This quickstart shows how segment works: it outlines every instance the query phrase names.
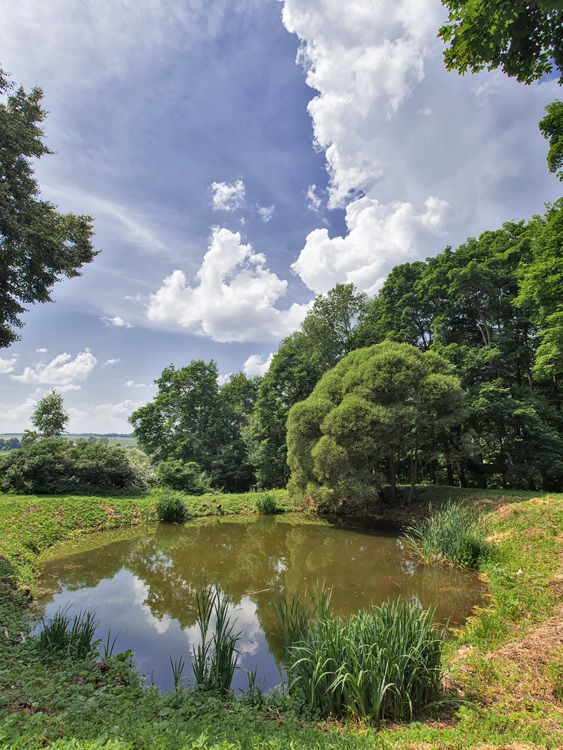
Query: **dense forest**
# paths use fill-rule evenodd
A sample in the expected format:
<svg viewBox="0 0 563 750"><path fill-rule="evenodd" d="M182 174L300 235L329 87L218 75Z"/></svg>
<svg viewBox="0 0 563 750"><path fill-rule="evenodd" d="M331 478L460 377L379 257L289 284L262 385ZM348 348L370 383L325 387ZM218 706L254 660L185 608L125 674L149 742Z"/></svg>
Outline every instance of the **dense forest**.
<svg viewBox="0 0 563 750"><path fill-rule="evenodd" d="M251 379L240 373L219 386L216 363L197 360L178 370L170 365L156 381L159 390L154 400L131 415L131 422L142 446L158 464L161 478L174 486L199 491L211 486L231 491L285 486L289 479L287 424L292 407L328 387L325 375L353 352L390 341L410 346L386 348L391 359L384 364L389 384L420 365L411 389L398 394L400 403L409 405L409 416L399 412L397 399L384 388L371 393L371 411L363 414L362 435L372 439L371 472L373 488L379 492L384 484L426 482L467 486L560 490L563 484L563 199L527 222L509 223L430 258L396 266L374 298L357 291L352 284L342 284L316 298L300 329L282 341L265 376ZM325 415L304 425L302 407L292 412L293 442L305 439L302 430L313 429L309 451L322 439L325 458L310 457L309 486L331 488L330 472L323 471L330 437L334 457L354 436L342 428L354 411L341 415L339 429ZM427 377L431 369L442 384L449 377L447 406ZM307 485L302 477L292 484L303 494ZM333 402L342 412L342 395ZM301 469L292 463L294 474Z"/></svg>

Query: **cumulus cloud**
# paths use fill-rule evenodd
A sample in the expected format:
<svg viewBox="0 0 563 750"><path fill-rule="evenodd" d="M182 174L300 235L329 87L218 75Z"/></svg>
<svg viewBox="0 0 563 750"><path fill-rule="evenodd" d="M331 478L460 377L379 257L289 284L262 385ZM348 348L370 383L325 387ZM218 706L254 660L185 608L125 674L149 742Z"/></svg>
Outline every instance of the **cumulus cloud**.
<svg viewBox="0 0 563 750"><path fill-rule="evenodd" d="M26 367L21 375L11 375L12 379L28 384L46 385L57 386L58 390L74 390L80 387L79 383L87 379L98 362L89 350L85 350L77 355L74 359L67 352L57 356L47 364L39 363L31 367Z"/></svg>
<svg viewBox="0 0 563 750"><path fill-rule="evenodd" d="M305 246L292 268L314 293L325 293L340 282L352 282L360 289L374 294L394 265L413 259L420 239L426 234L433 233L441 227L448 208L447 202L431 197L426 202L424 212L419 212L408 202L398 202L384 206L374 199L364 197L349 204L346 210L347 236L330 238L326 228L316 229L308 235Z"/></svg>
<svg viewBox="0 0 563 750"><path fill-rule="evenodd" d="M129 388L145 388L148 386L145 384L141 383L137 383L133 380L127 380L124 385Z"/></svg>
<svg viewBox="0 0 563 750"><path fill-rule="evenodd" d="M245 203L245 187L242 180L238 179L234 184L230 184L223 182L213 182L211 186L212 198L212 205L214 210L220 210L228 212L233 212L238 209L244 207Z"/></svg>
<svg viewBox="0 0 563 750"><path fill-rule="evenodd" d="M17 362L17 358L18 357L14 356L6 359L0 357L0 374L4 374L12 372L15 368Z"/></svg>
<svg viewBox="0 0 563 750"><path fill-rule="evenodd" d="M268 223L273 217L275 213L275 207L276 206L272 205L268 207L262 207L258 206L257 210L260 217L264 223Z"/></svg>
<svg viewBox="0 0 563 750"><path fill-rule="evenodd" d="M120 359L119 359L111 358L113 359L108 359L105 363L106 366L112 366L120 362Z"/></svg>
<svg viewBox="0 0 563 750"><path fill-rule="evenodd" d="M395 263L436 254L447 243L457 244L469 236L500 225L507 220L528 216L534 203L540 211L544 200L551 200L544 171L541 137L536 128L546 103L556 96L556 83L524 87L497 72L462 77L445 70L442 57L443 45L435 36L447 13L439 0L381 0L377 3L351 0L344 5L336 0L284 0L283 21L287 29L298 36L301 42L298 59L304 67L307 83L318 92L309 105L316 144L325 154L329 178L328 209L347 208L348 236L331 238L323 228L311 233L293 269L315 292L326 291L337 282L352 281L367 291L374 290ZM322 205L313 185L307 194L310 209L318 211Z"/></svg>
<svg viewBox="0 0 563 750"><path fill-rule="evenodd" d="M101 318L107 326L108 325L117 327L130 328L135 327L131 323L125 320L121 316L116 316L112 318Z"/></svg>
<svg viewBox="0 0 563 750"><path fill-rule="evenodd" d="M319 196L317 192L317 187L314 183L308 187L306 194L307 206L309 210L315 213L320 213L322 206L322 200Z"/></svg>
<svg viewBox="0 0 563 750"><path fill-rule="evenodd" d="M250 378L264 375L268 370L273 358L274 354L272 351L265 360L259 355L255 354L248 357L245 361L243 366L243 370L246 376Z"/></svg>
<svg viewBox="0 0 563 750"><path fill-rule="evenodd" d="M40 353L47 353L48 349L46 348L39 348L35 350L37 351L35 352Z"/></svg>
<svg viewBox="0 0 563 750"><path fill-rule="evenodd" d="M194 285L189 284L182 270L176 270L164 280L162 286L151 298L147 312L150 321L162 323L172 323L195 332L207 335L219 342L277 340L298 328L306 312L306 306L294 304L287 310L279 310L274 306L286 293L287 283L267 268L264 254L255 252L251 245L242 243L240 234L224 228L215 228Z"/></svg>

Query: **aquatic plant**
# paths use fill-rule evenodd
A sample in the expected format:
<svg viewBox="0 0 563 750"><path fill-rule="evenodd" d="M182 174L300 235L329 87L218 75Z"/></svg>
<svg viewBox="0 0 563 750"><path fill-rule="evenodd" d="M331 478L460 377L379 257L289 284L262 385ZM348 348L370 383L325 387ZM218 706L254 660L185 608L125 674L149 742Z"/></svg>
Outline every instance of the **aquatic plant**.
<svg viewBox="0 0 563 750"><path fill-rule="evenodd" d="M490 546L486 539L487 531L483 515L477 509L455 503L447 503L441 510L407 529L401 539L408 551L422 563L443 563L462 568L477 568L480 561L486 557L490 550Z"/></svg>
<svg viewBox="0 0 563 750"><path fill-rule="evenodd" d="M93 640L98 623L95 617L95 611L81 611L71 619L69 612L70 604L63 608L56 611L50 620L40 619L41 628L37 638L37 644L39 651L47 655L55 654L80 659L92 657L97 653L98 648L101 643L101 639Z"/></svg>
<svg viewBox="0 0 563 750"><path fill-rule="evenodd" d="M183 523L188 519L189 515L184 495L178 491L170 490L164 490L159 495L156 504L157 515L160 521L166 523Z"/></svg>
<svg viewBox="0 0 563 750"><path fill-rule="evenodd" d="M285 667L288 677L288 691L311 712L338 717L353 715L361 718L403 720L411 718L439 697L444 630L434 625L434 610L422 610L413 604L405 602L388 602L379 607L373 606L348 618L333 616L328 609L326 598L317 605L319 615L302 627L310 612L308 603L296 604L296 598L285 609L278 607L277 612L291 612L289 617L281 616L280 623L285 643L291 642L293 632L298 638L293 644L285 647Z"/></svg>
<svg viewBox="0 0 563 750"><path fill-rule="evenodd" d="M257 496L256 501L256 506L259 514L266 515L271 515L277 513L277 505L275 497L269 492L266 492L262 494Z"/></svg>
<svg viewBox="0 0 563 750"><path fill-rule="evenodd" d="M241 633L234 633L235 622L229 614L229 601L225 594L216 586L202 586L196 595L197 615L196 620L200 636L200 643L192 649L192 665L196 686L200 689L219 692L224 694L229 692L240 653L237 646Z"/></svg>

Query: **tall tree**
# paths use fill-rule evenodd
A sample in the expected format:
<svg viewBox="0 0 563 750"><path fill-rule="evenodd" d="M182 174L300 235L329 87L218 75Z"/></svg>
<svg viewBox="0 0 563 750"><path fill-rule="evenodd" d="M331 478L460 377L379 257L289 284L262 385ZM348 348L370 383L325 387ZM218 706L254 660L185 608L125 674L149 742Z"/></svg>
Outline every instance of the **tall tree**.
<svg viewBox="0 0 563 750"><path fill-rule="evenodd" d="M31 421L42 437L51 438L59 438L65 430L69 419L69 414L64 408L62 395L54 390L39 401L31 417Z"/></svg>
<svg viewBox="0 0 563 750"><path fill-rule="evenodd" d="M42 90L36 87L28 95L21 86L17 91L4 72L0 71L0 113L0 347L6 347L18 339L17 329L22 327L21 317L26 304L51 301L52 286L62 277L78 277L81 266L92 261L96 254L91 243L93 232L91 217L59 213L52 204L39 198L39 187L33 176L33 160L51 153L43 141L44 133L40 125L47 115L41 106Z"/></svg>

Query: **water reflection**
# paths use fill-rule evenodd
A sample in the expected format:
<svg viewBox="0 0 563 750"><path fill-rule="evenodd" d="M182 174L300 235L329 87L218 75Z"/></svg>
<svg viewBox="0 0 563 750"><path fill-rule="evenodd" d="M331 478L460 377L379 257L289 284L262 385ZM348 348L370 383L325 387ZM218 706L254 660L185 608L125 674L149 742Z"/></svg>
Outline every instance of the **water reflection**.
<svg viewBox="0 0 563 750"><path fill-rule="evenodd" d="M98 548L54 560L45 567L42 582L48 592L44 599L49 617L57 608L72 601L74 609L94 608L100 621L99 637L120 632L117 650L133 649L138 667L151 681L168 690L173 684L169 657L190 654L197 637L195 592L204 584L217 583L234 603L233 610L243 637L240 644L242 669L257 670L258 680L268 690L280 682L275 658L280 656L273 603L281 592L303 591L323 581L333 590L332 603L336 612L346 615L375 602L402 597L428 607L437 603L437 619L461 625L482 593L482 586L475 576L446 569L416 566L407 558L393 535L324 524L304 524L287 517L258 517L248 520L224 518L185 526L158 525L127 540L107 542L101 534ZM235 677L234 689L246 689L247 678L241 670Z"/></svg>

